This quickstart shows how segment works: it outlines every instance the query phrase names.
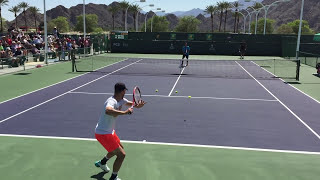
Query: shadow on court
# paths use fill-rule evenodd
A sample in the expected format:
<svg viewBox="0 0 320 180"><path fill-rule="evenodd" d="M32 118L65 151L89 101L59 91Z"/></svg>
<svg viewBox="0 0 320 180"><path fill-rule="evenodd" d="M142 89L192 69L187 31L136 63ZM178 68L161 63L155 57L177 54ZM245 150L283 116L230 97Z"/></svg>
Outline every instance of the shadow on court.
<svg viewBox="0 0 320 180"><path fill-rule="evenodd" d="M103 171L101 172L100 172L97 174L91 176L92 179L101 180L106 180L103 176L108 173L105 172Z"/></svg>

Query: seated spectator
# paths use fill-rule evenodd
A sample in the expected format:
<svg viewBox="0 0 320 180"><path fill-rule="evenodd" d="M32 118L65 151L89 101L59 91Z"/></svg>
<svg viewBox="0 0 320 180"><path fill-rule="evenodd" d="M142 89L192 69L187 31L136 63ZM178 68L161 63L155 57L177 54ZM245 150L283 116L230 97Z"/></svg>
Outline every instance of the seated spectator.
<svg viewBox="0 0 320 180"><path fill-rule="evenodd" d="M56 57L56 53L54 45L49 45L48 48L48 56L50 56L51 55L54 60Z"/></svg>
<svg viewBox="0 0 320 180"><path fill-rule="evenodd" d="M33 44L33 46L31 50L32 53L35 61L37 61L38 58L40 61L40 51L41 50L37 49L36 45Z"/></svg>
<svg viewBox="0 0 320 180"><path fill-rule="evenodd" d="M22 57L23 54L22 53L21 48L17 48L17 49L13 56L11 64L12 64L12 67L18 67L19 62L21 66L22 65L24 61L24 59Z"/></svg>
<svg viewBox="0 0 320 180"><path fill-rule="evenodd" d="M20 41L18 41L16 45L17 50L18 48L22 48L22 45Z"/></svg>
<svg viewBox="0 0 320 180"><path fill-rule="evenodd" d="M35 44L37 49L40 50L41 46L41 42L42 43L40 39L40 37L35 36L33 40L33 44Z"/></svg>
<svg viewBox="0 0 320 180"><path fill-rule="evenodd" d="M15 41L13 41L11 47L12 54L13 52L14 54L17 48L17 45Z"/></svg>
<svg viewBox="0 0 320 180"><path fill-rule="evenodd" d="M3 58L5 55L5 51L1 41L0 42L0 58Z"/></svg>
<svg viewBox="0 0 320 180"><path fill-rule="evenodd" d="M7 35L6 40L7 46L11 46L12 44L12 40L10 36L11 35Z"/></svg>
<svg viewBox="0 0 320 180"><path fill-rule="evenodd" d="M5 54L5 58L12 58L13 56L13 54L9 46L8 48L7 46Z"/></svg>
<svg viewBox="0 0 320 180"><path fill-rule="evenodd" d="M20 56L22 56L21 46L20 48L19 46L14 54L15 57Z"/></svg>

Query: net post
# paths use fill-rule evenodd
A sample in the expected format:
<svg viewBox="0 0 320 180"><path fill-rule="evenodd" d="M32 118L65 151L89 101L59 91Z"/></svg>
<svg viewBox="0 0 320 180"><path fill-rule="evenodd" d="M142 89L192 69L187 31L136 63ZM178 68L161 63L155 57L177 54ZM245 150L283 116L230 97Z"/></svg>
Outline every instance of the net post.
<svg viewBox="0 0 320 180"><path fill-rule="evenodd" d="M72 72L74 72L75 66L75 59L72 55L71 57L72 65Z"/></svg>
<svg viewBox="0 0 320 180"><path fill-rule="evenodd" d="M276 64L275 66L276 62L276 59L274 57L273 61L274 59L274 75L278 76L276 74Z"/></svg>
<svg viewBox="0 0 320 180"><path fill-rule="evenodd" d="M300 77L300 65L301 67L300 59L297 59L297 65L296 76L296 80L299 81Z"/></svg>
<svg viewBox="0 0 320 180"><path fill-rule="evenodd" d="M91 63L92 69L93 72L94 70L94 62L93 61L94 59L91 55L90 57L92 61L91 60L92 65Z"/></svg>

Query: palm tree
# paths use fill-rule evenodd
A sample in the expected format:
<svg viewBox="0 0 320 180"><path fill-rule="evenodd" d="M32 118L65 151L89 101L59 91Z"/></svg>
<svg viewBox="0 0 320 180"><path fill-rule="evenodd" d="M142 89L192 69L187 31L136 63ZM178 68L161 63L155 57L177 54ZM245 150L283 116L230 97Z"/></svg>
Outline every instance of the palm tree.
<svg viewBox="0 0 320 180"><path fill-rule="evenodd" d="M237 19L236 32L239 33L239 29L238 31L239 28L239 25L240 15L238 15ZM245 23L245 22L244 21L244 23Z"/></svg>
<svg viewBox="0 0 320 180"><path fill-rule="evenodd" d="M229 2L224 2L225 16L224 29L224 33L226 30L227 17L228 11L231 6Z"/></svg>
<svg viewBox="0 0 320 180"><path fill-rule="evenodd" d="M238 12L237 11L238 11L239 3L238 1L234 2L233 1L233 6L236 7L236 13L235 11L234 18L235 16L234 25L234 34L236 32L237 20L237 16L239 16Z"/></svg>
<svg viewBox="0 0 320 180"><path fill-rule="evenodd" d="M223 17L224 4L223 3L225 2L218 2L217 5L217 7L220 11L220 21L219 28L219 32L221 32L222 19Z"/></svg>
<svg viewBox="0 0 320 180"><path fill-rule="evenodd" d="M35 26L37 30L37 25L36 16L40 11L40 9L34 6L31 6L29 9L34 17L35 22Z"/></svg>
<svg viewBox="0 0 320 180"><path fill-rule="evenodd" d="M210 5L206 7L205 11L206 13L211 15L211 26L212 34L214 31L213 24L214 16L213 16L216 11L217 11L217 7L214 6L214 5Z"/></svg>
<svg viewBox="0 0 320 180"><path fill-rule="evenodd" d="M256 20L258 19L259 15L259 9L263 7L261 4L256 2L256 3L251 7L257 11L256 14ZM257 20L255 23L255 31L258 27L258 25Z"/></svg>
<svg viewBox="0 0 320 180"><path fill-rule="evenodd" d="M17 15L20 11L21 10L19 6L14 6L10 8L9 11L13 13L14 13L15 17L15 27L17 30L18 25L17 24Z"/></svg>
<svg viewBox="0 0 320 180"><path fill-rule="evenodd" d="M112 27L114 31L115 28L115 16L118 12L120 8L118 7L120 6L115 5L114 6L110 6L108 9L108 10L112 15L112 22L113 20Z"/></svg>
<svg viewBox="0 0 320 180"><path fill-rule="evenodd" d="M126 9L131 5L126 1L123 1L119 2L119 7L122 11L122 14L124 25L125 28L125 21Z"/></svg>
<svg viewBox="0 0 320 180"><path fill-rule="evenodd" d="M26 14L26 10L29 6L29 4L25 2L22 2L17 5L22 9L23 9L23 11L25 22L25 26L27 32L27 23Z"/></svg>
<svg viewBox="0 0 320 180"><path fill-rule="evenodd" d="M134 24L134 29L136 29L136 23L137 13L140 12L141 8L140 9L139 5L138 5L134 4L136 5L131 5L129 9L130 9L131 12L133 12Z"/></svg>
<svg viewBox="0 0 320 180"><path fill-rule="evenodd" d="M1 32L3 32L3 22L1 13L2 7L2 6L6 6L9 1L7 0L0 0L0 12L1 26Z"/></svg>
<svg viewBox="0 0 320 180"><path fill-rule="evenodd" d="M263 7L261 4L256 2L252 7L253 8L257 10ZM258 15L259 17L259 14Z"/></svg>

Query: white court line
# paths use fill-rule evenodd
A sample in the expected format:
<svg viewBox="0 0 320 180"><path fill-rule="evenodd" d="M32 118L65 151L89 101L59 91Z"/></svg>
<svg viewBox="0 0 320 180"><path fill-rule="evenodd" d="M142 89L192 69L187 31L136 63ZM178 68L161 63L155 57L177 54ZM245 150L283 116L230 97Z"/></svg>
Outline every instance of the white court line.
<svg viewBox="0 0 320 180"><path fill-rule="evenodd" d="M141 58L140 60L139 60L135 62L125 66L112 72L100 77L89 82L80 86L69 91L59 95L55 97L41 103L25 110L18 113L7 118L0 121L0 124L12 118L29 111L33 109L49 102L56 99L69 93L80 88L92 83L96 81L112 74L123 69L136 63L142 60Z"/></svg>
<svg viewBox="0 0 320 180"><path fill-rule="evenodd" d="M292 85L288 83L284 80L281 78L277 78L284 82L288 84L290 86L306 96L310 98L320 104L320 102L314 98L307 94L301 90ZM276 77L278 77L264 68L260 66L254 62L252 60L252 64L253 63L261 68L265 71Z"/></svg>
<svg viewBox="0 0 320 180"><path fill-rule="evenodd" d="M181 74L182 75L185 68L186 67L184 67L181 72L173 87L168 96L171 96L172 93L180 78L181 78Z"/></svg>
<svg viewBox="0 0 320 180"><path fill-rule="evenodd" d="M73 79L87 74L91 72L89 72L82 74L65 80L64 80L54 84L41 88L27 93L16 97L10 99L2 102L0 102L0 104L2 104L9 101L25 96L38 91L51 87L64 82L68 81ZM102 69L106 67L111 66L118 63L128 60L128 58L125 59L121 61L117 62L116 62L112 64L105 66L101 68L95 70L97 70Z"/></svg>
<svg viewBox="0 0 320 180"><path fill-rule="evenodd" d="M320 139L320 136L306 123L298 116L288 107L278 98L272 93L260 82L250 73L243 67L237 62L236 63L249 75L262 87L271 95L276 99L277 99L279 103L283 106L294 116L306 127L319 139Z"/></svg>
<svg viewBox="0 0 320 180"><path fill-rule="evenodd" d="M277 102L277 100L273 99L254 99L236 98L231 98L213 97L193 97L193 96L190 98L194 99L207 99L224 100L228 100L245 101L260 101L273 102ZM99 93L81 92L68 92L71 94L77 94L94 95L113 95L113 93ZM141 96L150 97L157 97L174 98L189 98L188 96L175 96L157 95L143 95ZM127 94L126 95L130 96L133 94Z"/></svg>
<svg viewBox="0 0 320 180"><path fill-rule="evenodd" d="M190 144L174 143L154 142L135 141L121 140L121 142L131 144L138 144L159 145L171 146L188 147L209 148L216 149L220 149L237 150L252 151L265 152L286 153L295 154L316 155L320 155L320 152L299 151L285 150L268 149L258 148L237 147L229 146L224 146L206 145ZM24 135L6 134L0 134L0 137L7 137L28 138L43 139L64 140L87 141L97 141L96 139L90 138L85 138L65 137L45 136Z"/></svg>

